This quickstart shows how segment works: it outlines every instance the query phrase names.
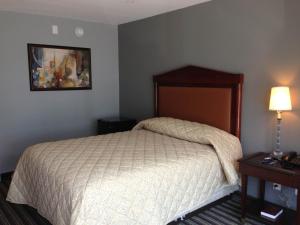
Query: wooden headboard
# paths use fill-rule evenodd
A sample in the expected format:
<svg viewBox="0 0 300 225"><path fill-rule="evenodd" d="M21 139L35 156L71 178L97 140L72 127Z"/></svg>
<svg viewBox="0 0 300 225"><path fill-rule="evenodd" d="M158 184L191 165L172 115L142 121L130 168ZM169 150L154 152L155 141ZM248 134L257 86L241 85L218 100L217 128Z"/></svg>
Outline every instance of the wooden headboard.
<svg viewBox="0 0 300 225"><path fill-rule="evenodd" d="M155 116L170 117L203 123L222 129L240 138L241 127L241 112L242 96L243 74L235 74L197 67L195 66L188 66L162 74L154 76L155 98Z"/></svg>

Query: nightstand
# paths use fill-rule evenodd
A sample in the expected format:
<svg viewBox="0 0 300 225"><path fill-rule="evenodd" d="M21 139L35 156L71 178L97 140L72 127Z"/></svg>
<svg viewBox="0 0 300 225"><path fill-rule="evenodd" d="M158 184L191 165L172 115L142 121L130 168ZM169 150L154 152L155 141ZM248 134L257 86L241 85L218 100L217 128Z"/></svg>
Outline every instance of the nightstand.
<svg viewBox="0 0 300 225"><path fill-rule="evenodd" d="M99 119L98 122L98 134L105 134L119 132L127 131L132 129L137 123L137 121L133 119L119 118L108 118L104 119Z"/></svg>
<svg viewBox="0 0 300 225"><path fill-rule="evenodd" d="M262 161L265 157L270 155L270 153L256 153L256 154L240 160L240 170L242 182L241 199L242 218L245 218L246 212L247 196L247 192L248 176L252 176L258 178L260 182L259 189L259 196L262 203L264 202L265 188L265 182L267 181L276 183L295 188L299 191L300 187L300 169L296 169L290 170L282 168L279 161L272 165L263 164ZM300 192L297 196L297 207L296 218L294 224L300 225L300 209L299 211L300 203ZM286 225L286 223L278 223L282 224ZM285 220L284 218L279 220Z"/></svg>

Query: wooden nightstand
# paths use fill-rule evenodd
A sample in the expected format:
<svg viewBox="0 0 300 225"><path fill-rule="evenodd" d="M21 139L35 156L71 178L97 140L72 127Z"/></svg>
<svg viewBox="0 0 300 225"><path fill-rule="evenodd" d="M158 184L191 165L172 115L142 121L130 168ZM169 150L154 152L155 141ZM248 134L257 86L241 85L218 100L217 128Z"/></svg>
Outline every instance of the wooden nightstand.
<svg viewBox="0 0 300 225"><path fill-rule="evenodd" d="M98 122L98 134L105 134L119 132L127 131L132 129L137 123L137 121L132 119L120 118L109 118L105 119L99 119Z"/></svg>
<svg viewBox="0 0 300 225"><path fill-rule="evenodd" d="M259 189L259 196L262 202L264 201L265 189L265 182L267 181L276 183L295 188L299 191L300 187L300 169L296 169L290 170L282 168L279 161L274 165L270 165L262 164L262 160L267 156L271 154L268 153L257 153L251 156L240 160L240 170L242 181L241 205L242 213L242 218L244 218L246 214L247 192L248 176L258 177L260 182ZM300 192L297 196L297 207L296 218L294 224L296 225L300 225L300 209L299 211L300 203ZM278 224L282 224L286 225L286 223L275 223ZM285 219L280 219L281 221L285 221Z"/></svg>

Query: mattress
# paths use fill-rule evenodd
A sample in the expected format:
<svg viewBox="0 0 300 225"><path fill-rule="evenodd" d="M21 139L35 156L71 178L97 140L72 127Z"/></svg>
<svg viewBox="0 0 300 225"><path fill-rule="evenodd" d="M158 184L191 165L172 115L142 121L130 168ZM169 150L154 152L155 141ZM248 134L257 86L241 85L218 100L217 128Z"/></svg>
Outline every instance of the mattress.
<svg viewBox="0 0 300 225"><path fill-rule="evenodd" d="M226 185L233 186L237 184L236 160L243 156L239 140L233 136L225 132L209 126L168 118L157 118L141 122L133 131L39 144L30 147L24 152L19 161L12 180L7 199L14 203L27 204L37 209L40 214L46 218L54 225L164 225L178 217L206 203L218 190Z"/></svg>

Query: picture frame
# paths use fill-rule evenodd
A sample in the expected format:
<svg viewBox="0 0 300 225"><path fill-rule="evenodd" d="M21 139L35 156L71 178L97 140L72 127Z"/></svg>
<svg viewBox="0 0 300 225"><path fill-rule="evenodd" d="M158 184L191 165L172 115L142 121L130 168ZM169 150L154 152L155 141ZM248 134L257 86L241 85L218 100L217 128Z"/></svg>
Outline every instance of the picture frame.
<svg viewBox="0 0 300 225"><path fill-rule="evenodd" d="M28 55L30 90L33 91L49 91L72 90L85 90L92 89L92 81L91 58L91 49L89 48L72 47L52 45L35 44L27 43Z"/></svg>

